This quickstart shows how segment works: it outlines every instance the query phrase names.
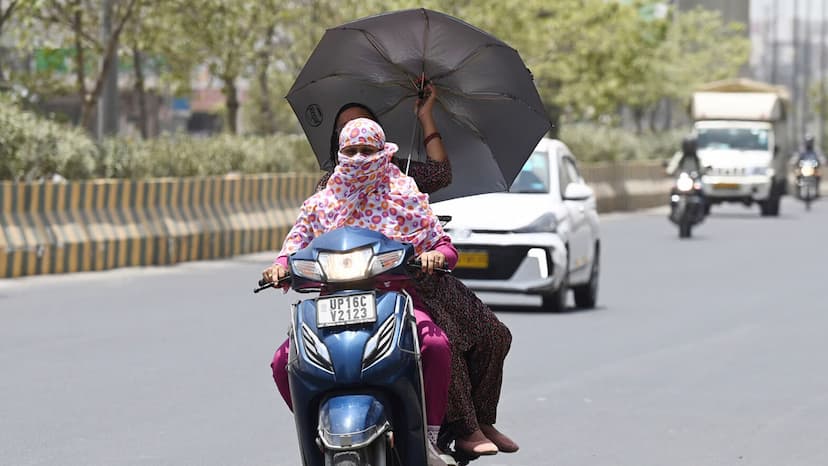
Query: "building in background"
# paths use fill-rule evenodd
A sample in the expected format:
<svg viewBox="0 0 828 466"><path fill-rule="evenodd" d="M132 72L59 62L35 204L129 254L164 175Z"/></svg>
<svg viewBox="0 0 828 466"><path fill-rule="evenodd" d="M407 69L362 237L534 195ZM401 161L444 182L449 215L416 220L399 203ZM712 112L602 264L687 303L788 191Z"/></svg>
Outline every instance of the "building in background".
<svg viewBox="0 0 828 466"><path fill-rule="evenodd" d="M723 18L725 22L738 22L746 25L750 24L751 0L674 0L674 4L678 5L679 11L685 11L700 7L721 12ZM746 28L745 35L749 34L748 28Z"/></svg>
<svg viewBox="0 0 828 466"><path fill-rule="evenodd" d="M828 56L825 49L828 44L828 0L752 0L751 23L751 41L752 45L751 72L757 79L786 86L790 89L792 100L791 108L792 136L799 139L806 133L816 134L826 148L825 126L826 104L826 77L828 73Z"/></svg>

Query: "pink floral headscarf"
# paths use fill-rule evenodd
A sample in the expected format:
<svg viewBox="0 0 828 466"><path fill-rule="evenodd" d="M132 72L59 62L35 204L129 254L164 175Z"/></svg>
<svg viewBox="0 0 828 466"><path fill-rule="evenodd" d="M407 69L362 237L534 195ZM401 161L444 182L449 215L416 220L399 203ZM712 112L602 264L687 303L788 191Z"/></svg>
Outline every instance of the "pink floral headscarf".
<svg viewBox="0 0 828 466"><path fill-rule="evenodd" d="M312 239L328 231L347 226L361 227L377 231L396 241L412 243L418 255L432 249L445 235L441 225L429 206L427 195L420 192L413 179L403 174L397 166L391 162L392 155L398 150L397 145L385 141L385 135L379 124L367 118L358 118L347 123L340 133L338 163L325 188L307 199L302 205L298 219L285 239L280 256L285 256L307 246ZM379 150L376 154L366 155L359 153L352 156L343 155L341 149L355 145L367 145Z"/></svg>

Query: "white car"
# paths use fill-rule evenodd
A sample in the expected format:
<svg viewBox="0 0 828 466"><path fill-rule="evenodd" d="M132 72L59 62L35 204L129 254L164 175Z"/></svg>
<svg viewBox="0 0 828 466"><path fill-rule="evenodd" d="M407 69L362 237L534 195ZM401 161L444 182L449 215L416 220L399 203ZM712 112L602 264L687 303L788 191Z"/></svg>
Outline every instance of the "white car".
<svg viewBox="0 0 828 466"><path fill-rule="evenodd" d="M566 145L557 140L544 138L539 143L510 188L509 192L485 194L433 203L433 210L438 215L452 217L446 228L460 254L454 274L475 291L540 295L544 309L559 311L566 308L568 290L574 290L575 305L580 308L595 307L598 290L600 246L599 223L594 192L581 178L575 159Z"/></svg>

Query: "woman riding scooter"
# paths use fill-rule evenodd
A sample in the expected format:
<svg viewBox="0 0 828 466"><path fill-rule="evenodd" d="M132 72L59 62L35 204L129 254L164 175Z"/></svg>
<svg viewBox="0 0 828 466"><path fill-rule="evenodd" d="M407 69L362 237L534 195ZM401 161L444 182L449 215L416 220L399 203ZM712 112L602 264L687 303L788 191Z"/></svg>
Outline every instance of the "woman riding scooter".
<svg viewBox="0 0 828 466"><path fill-rule="evenodd" d="M315 194L303 203L299 217L286 238L281 251L274 265L262 274L267 281L275 281L287 276L287 256L308 245L312 239L328 231L347 226L367 228L381 233L391 239L413 245L423 265L423 272L433 273L435 268L453 267L457 260L457 253L428 204L428 197L418 190L412 179L402 174L399 168L390 161L397 149L396 145L386 141L382 128L371 119L359 118L346 123L339 137L339 163L328 181L325 189ZM412 296L421 349L429 443L428 466L443 466L447 464L436 446L438 433L445 415L448 393L450 366L450 349L446 335L432 320L428 311L420 300L413 286L405 289ZM287 372L289 342L285 341L277 351L272 364L274 379L285 401L291 406L291 401Z"/></svg>

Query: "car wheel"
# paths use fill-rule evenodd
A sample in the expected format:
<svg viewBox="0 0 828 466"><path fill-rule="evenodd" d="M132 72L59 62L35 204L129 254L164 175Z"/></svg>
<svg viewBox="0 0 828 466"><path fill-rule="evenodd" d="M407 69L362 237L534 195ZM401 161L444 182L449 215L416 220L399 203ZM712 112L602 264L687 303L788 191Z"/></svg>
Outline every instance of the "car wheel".
<svg viewBox="0 0 828 466"><path fill-rule="evenodd" d="M569 277L568 258L567 263L564 268L564 275L557 290L550 294L546 295L542 295L542 303L541 305L543 309L553 312L561 312L566 309L568 290L569 292Z"/></svg>
<svg viewBox="0 0 828 466"><path fill-rule="evenodd" d="M590 273L590 278L588 283L573 287L574 298L576 307L582 309L591 309L595 307L597 302L598 288L600 269L600 248L596 245Z"/></svg>

